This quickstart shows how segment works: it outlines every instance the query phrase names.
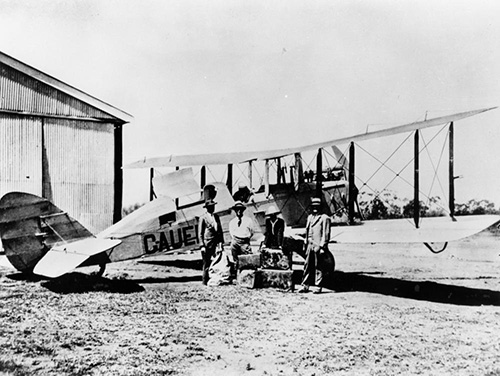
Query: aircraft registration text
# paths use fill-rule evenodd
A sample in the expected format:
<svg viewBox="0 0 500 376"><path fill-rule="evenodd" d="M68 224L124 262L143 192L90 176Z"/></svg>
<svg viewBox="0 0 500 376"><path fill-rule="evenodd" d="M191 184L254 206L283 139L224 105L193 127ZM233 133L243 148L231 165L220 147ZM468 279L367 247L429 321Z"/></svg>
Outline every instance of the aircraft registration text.
<svg viewBox="0 0 500 376"><path fill-rule="evenodd" d="M143 248L146 254L152 254L169 251L178 250L190 250L200 247L200 242L198 236L198 220L192 220L178 224L164 226L157 231L145 233L142 237Z"/></svg>

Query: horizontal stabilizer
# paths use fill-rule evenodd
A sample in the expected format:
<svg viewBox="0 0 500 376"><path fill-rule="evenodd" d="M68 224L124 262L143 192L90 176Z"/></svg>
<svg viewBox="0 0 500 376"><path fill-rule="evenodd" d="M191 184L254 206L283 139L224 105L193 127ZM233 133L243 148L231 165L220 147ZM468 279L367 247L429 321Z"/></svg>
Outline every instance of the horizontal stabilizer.
<svg viewBox="0 0 500 376"><path fill-rule="evenodd" d="M57 244L63 242L67 243L94 236L84 226L46 199L32 194L21 192L9 192L0 199L0 236L5 253L10 263L18 270L22 272L30 272L47 251Z"/></svg>
<svg viewBox="0 0 500 376"><path fill-rule="evenodd" d="M120 244L121 240L94 238L88 238L70 243L62 244L55 246L38 262L33 271L36 274L51 278L56 278L74 269L79 266L92 256L111 249Z"/></svg>

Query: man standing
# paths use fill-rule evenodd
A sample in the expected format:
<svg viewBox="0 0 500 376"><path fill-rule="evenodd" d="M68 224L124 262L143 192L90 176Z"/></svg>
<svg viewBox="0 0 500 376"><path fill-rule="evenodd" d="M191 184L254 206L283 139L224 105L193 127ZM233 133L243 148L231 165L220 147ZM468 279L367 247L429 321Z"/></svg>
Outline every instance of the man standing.
<svg viewBox="0 0 500 376"><path fill-rule="evenodd" d="M252 253L250 245L250 240L255 231L253 219L243 215L246 208L244 204L240 201L236 201L236 202L232 209L234 210L236 217L231 220L229 224L229 231L232 238L231 247L231 252L235 268L233 271L233 276L237 270L238 258L239 255Z"/></svg>
<svg viewBox="0 0 500 376"><path fill-rule="evenodd" d="M268 248L275 249L281 249L283 244L284 235L285 223L283 219L276 216L281 212L272 204L267 210L265 214L266 218L265 223L265 231L264 246Z"/></svg>
<svg viewBox="0 0 500 376"><path fill-rule="evenodd" d="M321 199L317 198L313 198L311 202L312 212L307 218L306 231L304 246L306 250L306 257L303 274L302 287L298 292L303 293L308 292L311 285L315 285L319 288L315 293L322 293L322 283L326 273L331 267L330 263L334 262L331 254L328 249L328 244L330 236L330 228L331 224L330 219L327 215L321 213Z"/></svg>
<svg viewBox="0 0 500 376"><path fill-rule="evenodd" d="M206 212L200 217L199 226L199 238L202 244L203 273L202 278L203 284L207 285L209 278L209 270L212 258L215 254L217 246L223 243L223 233L221 223L218 215L214 213L216 202L210 199L205 202Z"/></svg>

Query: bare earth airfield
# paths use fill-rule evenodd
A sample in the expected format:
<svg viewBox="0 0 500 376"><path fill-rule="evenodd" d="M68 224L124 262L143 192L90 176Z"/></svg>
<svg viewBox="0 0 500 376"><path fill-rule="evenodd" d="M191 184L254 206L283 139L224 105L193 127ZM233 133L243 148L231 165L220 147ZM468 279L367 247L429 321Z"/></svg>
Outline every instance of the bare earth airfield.
<svg viewBox="0 0 500 376"><path fill-rule="evenodd" d="M153 263L134 261L110 264L103 278L92 276L94 269L84 268L55 280L28 279L7 266L0 266L0 375L337 375L500 375L500 264L498 230L489 230L462 241L451 243L443 254L433 255L422 245L330 245L336 257L335 290L316 295L269 289L251 290L234 285L207 288L201 284L201 266L197 253L180 259L160 257Z"/></svg>

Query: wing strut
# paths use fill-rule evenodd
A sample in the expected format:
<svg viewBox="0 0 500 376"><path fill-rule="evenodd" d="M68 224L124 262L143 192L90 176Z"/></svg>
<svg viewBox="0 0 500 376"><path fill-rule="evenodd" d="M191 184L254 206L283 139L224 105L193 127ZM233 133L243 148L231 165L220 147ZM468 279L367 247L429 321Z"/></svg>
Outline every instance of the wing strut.
<svg viewBox="0 0 500 376"><path fill-rule="evenodd" d="M248 162L248 171L249 189L252 190L253 188L253 161L251 160L249 161Z"/></svg>
<svg viewBox="0 0 500 376"><path fill-rule="evenodd" d="M414 196L413 209L414 221L416 228L419 228L420 207L419 202L419 130L417 129L414 136Z"/></svg>
<svg viewBox="0 0 500 376"><path fill-rule="evenodd" d="M269 160L267 159L266 158L265 163L264 179L265 191L265 196L266 198L269 197L270 192L269 181Z"/></svg>
<svg viewBox="0 0 500 376"><path fill-rule="evenodd" d="M316 197L322 199L322 151L321 147L318 151L316 163Z"/></svg>
<svg viewBox="0 0 500 376"><path fill-rule="evenodd" d="M351 142L349 148L349 160L348 183L349 188L348 197L348 219L350 224L354 224L354 220L355 212L354 214L355 194L355 147L354 142Z"/></svg>
<svg viewBox="0 0 500 376"><path fill-rule="evenodd" d="M451 121L449 128L449 204L450 216L454 221L454 199L455 193L454 182L455 178L454 173L454 125Z"/></svg>
<svg viewBox="0 0 500 376"><path fill-rule="evenodd" d="M154 168L150 168L150 191L149 200L152 201L153 201L154 198L156 198L156 195L154 191L153 181L154 177Z"/></svg>
<svg viewBox="0 0 500 376"><path fill-rule="evenodd" d="M200 186L202 190L203 190L206 184L206 166L201 166L200 173ZM201 194L201 198L204 199L204 195L202 191Z"/></svg>
<svg viewBox="0 0 500 376"><path fill-rule="evenodd" d="M299 186L304 182L304 177L301 153L296 153L294 154L295 160L295 167L294 171L295 177L294 176L295 184L295 190L297 191Z"/></svg>
<svg viewBox="0 0 500 376"><path fill-rule="evenodd" d="M228 189L231 194L233 193L233 164L228 164L227 167L227 177L226 184Z"/></svg>

